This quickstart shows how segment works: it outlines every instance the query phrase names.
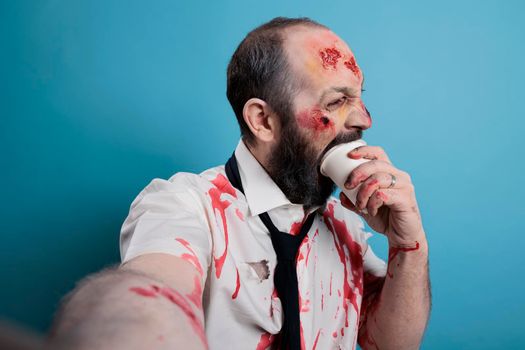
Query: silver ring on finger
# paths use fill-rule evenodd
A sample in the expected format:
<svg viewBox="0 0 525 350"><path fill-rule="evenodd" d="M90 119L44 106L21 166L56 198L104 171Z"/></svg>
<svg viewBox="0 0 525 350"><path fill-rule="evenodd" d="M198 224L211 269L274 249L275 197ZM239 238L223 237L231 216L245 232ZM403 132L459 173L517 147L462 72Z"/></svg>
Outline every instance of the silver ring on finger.
<svg viewBox="0 0 525 350"><path fill-rule="evenodd" d="M394 177L396 176L390 173L391 179L391 184L386 188L393 188L395 185L397 181L396 177Z"/></svg>

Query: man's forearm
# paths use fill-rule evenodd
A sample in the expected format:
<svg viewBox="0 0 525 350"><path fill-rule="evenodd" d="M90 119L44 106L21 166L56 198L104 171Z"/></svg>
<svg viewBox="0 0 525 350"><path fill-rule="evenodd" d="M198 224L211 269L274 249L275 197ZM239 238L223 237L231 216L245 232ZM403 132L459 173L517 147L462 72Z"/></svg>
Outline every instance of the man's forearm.
<svg viewBox="0 0 525 350"><path fill-rule="evenodd" d="M367 309L366 320L360 344L364 349L418 349L429 317L431 299L428 269L428 243L424 238L410 245L398 246L390 246L387 275L382 289Z"/></svg>
<svg viewBox="0 0 525 350"><path fill-rule="evenodd" d="M107 270L84 282L68 297L57 316L49 337L49 347L55 349L144 349L149 348L162 349L167 348L204 349L206 342L204 335L202 310L193 307L185 295L148 276L130 271L116 270Z"/></svg>

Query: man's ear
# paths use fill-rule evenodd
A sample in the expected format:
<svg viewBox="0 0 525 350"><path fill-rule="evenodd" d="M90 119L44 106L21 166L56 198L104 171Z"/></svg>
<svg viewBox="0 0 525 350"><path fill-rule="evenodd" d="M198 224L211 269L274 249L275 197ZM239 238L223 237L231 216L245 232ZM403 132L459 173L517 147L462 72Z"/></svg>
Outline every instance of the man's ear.
<svg viewBox="0 0 525 350"><path fill-rule="evenodd" d="M265 101L258 98L250 98L245 104L243 110L243 117L251 131L258 140L264 142L271 142L277 139L280 131L280 124L276 114L271 109L269 105Z"/></svg>

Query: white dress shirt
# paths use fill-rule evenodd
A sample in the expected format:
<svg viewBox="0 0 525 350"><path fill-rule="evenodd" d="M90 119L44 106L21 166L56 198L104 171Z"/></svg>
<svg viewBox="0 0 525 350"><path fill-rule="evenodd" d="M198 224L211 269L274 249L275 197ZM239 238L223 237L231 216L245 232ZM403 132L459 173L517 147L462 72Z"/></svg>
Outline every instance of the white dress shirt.
<svg viewBox="0 0 525 350"><path fill-rule="evenodd" d="M273 281L276 257L268 231L258 216L261 212L268 212L275 226L281 231L297 234L303 221L310 212L317 211L317 217L300 247L296 261L300 302L301 344L303 349L355 349L357 339L363 290L367 288L365 274L381 277L386 275L386 264L374 254L366 240L372 235L364 231L363 221L358 215L344 208L336 198L331 196L324 207L313 208L305 213L302 205L291 203L240 139L235 153L245 194L233 188L227 179L223 165L217 166L198 174L180 172L173 175L169 180L155 179L143 189L131 205L129 214L122 226L120 241L120 248L122 263L145 253L160 252L174 255L190 261L199 272L202 289L205 333L210 349L267 349L282 326L281 303L276 294ZM198 308L200 303L192 303L193 307Z"/></svg>

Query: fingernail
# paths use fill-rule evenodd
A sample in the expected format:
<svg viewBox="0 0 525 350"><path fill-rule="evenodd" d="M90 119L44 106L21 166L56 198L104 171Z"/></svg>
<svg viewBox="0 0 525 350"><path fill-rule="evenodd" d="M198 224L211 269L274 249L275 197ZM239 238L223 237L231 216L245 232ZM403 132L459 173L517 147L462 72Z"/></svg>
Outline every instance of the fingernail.
<svg viewBox="0 0 525 350"><path fill-rule="evenodd" d="M351 181L347 181L346 183L345 181L344 187L348 189L352 188L351 187Z"/></svg>

